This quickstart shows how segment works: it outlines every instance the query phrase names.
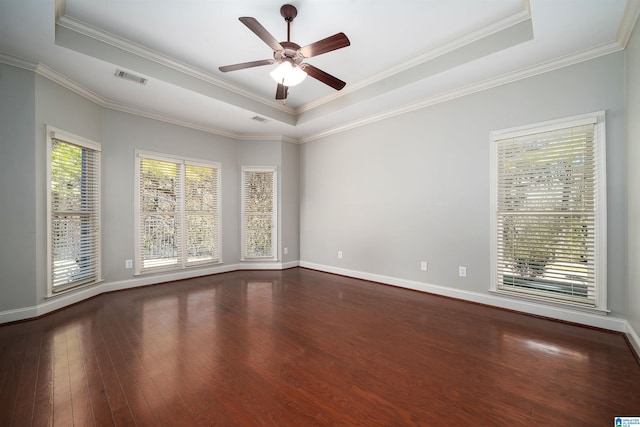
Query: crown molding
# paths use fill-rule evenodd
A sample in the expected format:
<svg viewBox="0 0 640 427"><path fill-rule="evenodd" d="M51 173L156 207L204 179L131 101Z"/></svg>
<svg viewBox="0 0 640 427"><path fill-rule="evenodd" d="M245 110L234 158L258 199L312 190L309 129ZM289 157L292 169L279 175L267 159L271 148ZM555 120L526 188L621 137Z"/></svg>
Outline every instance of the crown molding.
<svg viewBox="0 0 640 427"><path fill-rule="evenodd" d="M239 95L292 115L296 116L330 102L399 73L472 43L527 20L531 18L529 7L529 0L522 0L522 10L517 12L465 35L449 41L439 46L369 78L350 85L344 90L330 94L294 109L282 104L273 104L272 101L256 95L200 69L189 65L98 28L76 18L66 15L60 16L56 23L63 27L130 53L168 67ZM56 0L58 5L65 0Z"/></svg>
<svg viewBox="0 0 640 427"><path fill-rule="evenodd" d="M283 135L267 134L240 134L235 138L240 141L270 141L285 142L289 143L298 144L299 143L299 139Z"/></svg>
<svg viewBox="0 0 640 427"><path fill-rule="evenodd" d="M104 106L108 101L104 98L90 90L43 64L38 64L35 70L36 73L85 98L99 105Z"/></svg>
<svg viewBox="0 0 640 427"><path fill-rule="evenodd" d="M252 100L292 115L296 112L293 109L279 103L274 104L272 100L268 100L236 86L205 71L189 65L130 41L117 36L93 26L78 19L66 15L57 20L57 24L65 28L127 52L170 68L185 74Z"/></svg>
<svg viewBox="0 0 640 427"><path fill-rule="evenodd" d="M278 135L256 134L239 134L157 113L118 103L98 95L43 64L38 64L0 52L0 62L34 72L90 100L103 107L173 124L242 141L272 141L279 140L292 143L306 143L362 126L420 109L544 73L619 51L624 49L640 13L640 0L628 0L624 15L615 41L549 61L449 91L433 95L416 102L364 117L355 121L300 138ZM220 80L213 76L187 66L171 59L99 30L65 15L60 21L61 25L70 26L73 30L126 50L134 54L146 57L167 66L183 71L181 67L196 74L201 73L204 78L209 77L214 80ZM529 17L528 2L524 1L524 10L497 23L479 30L474 34L442 46L438 49L432 50L387 72L378 75L373 79L383 79L392 74L455 48L456 43L465 44L486 35L504 28L509 21L512 25ZM323 103L331 101L337 96L332 95L321 99ZM310 103L296 110L286 109L290 112L296 113ZM363 87L372 82L361 82ZM221 85L231 86L222 81ZM108 39L100 39L101 35ZM194 77L200 77L189 72Z"/></svg>
<svg viewBox="0 0 640 427"><path fill-rule="evenodd" d="M0 52L0 63L3 63L9 65L29 71L36 71L37 66L38 64L12 56L11 55Z"/></svg>
<svg viewBox="0 0 640 427"><path fill-rule="evenodd" d="M158 113L111 101L107 101L102 106L113 110L167 123L216 135L233 139L238 139L240 135L217 128L196 123L180 119L167 115Z"/></svg>
<svg viewBox="0 0 640 427"><path fill-rule="evenodd" d="M617 34L616 41L622 48L626 48L628 42L633 31L635 25L640 15L640 0L627 0L625 11Z"/></svg>
<svg viewBox="0 0 640 427"><path fill-rule="evenodd" d="M255 95L209 73L191 66L100 29L73 17L64 14L64 6L65 0L56 0L56 11L61 13L57 23L64 27L131 53L153 61L255 101L295 116L314 109L320 106L334 101L339 98L430 60L517 24L531 18L529 0L523 0L521 10L489 25L480 28L473 32L452 40L387 70L362 81L349 85L346 89L318 99L294 109L281 104L274 105L271 101ZM616 42L622 49L626 46L635 24L640 14L640 0L628 0L623 18L617 34ZM33 71L35 65L27 62L22 63L10 62L0 53L0 61Z"/></svg>
<svg viewBox="0 0 640 427"><path fill-rule="evenodd" d="M188 121L180 119L167 115L157 113L127 105L107 100L100 106L114 110L154 120L216 135L232 139L238 141L283 141L287 142L298 143L297 139L279 135L269 135L265 134L261 135L246 134L229 132L225 130Z"/></svg>
<svg viewBox="0 0 640 427"><path fill-rule="evenodd" d="M462 36L448 41L415 57L359 82L349 85L344 89L313 101L299 107L293 112L298 115L333 101L339 98L407 70L473 43L525 21L531 19L529 4L529 0L523 0L521 10L497 21L479 28Z"/></svg>
<svg viewBox="0 0 640 427"><path fill-rule="evenodd" d="M43 64L38 64L35 68L36 73L89 100L102 107L168 123L225 137L236 139L240 139L240 135L216 128L178 119L170 116L156 113L131 106L115 102L99 95L82 86Z"/></svg>
<svg viewBox="0 0 640 427"><path fill-rule="evenodd" d="M216 135L225 137L240 141L246 140L259 141L282 141L294 143L298 143L297 139L284 136L272 135L259 135L239 134L227 131L217 128L175 118L168 115L161 114L119 103L113 101L103 97L87 89L52 69L42 64L38 64L33 67L36 73L93 102L102 107L159 121ZM22 61L16 58L7 57L19 63ZM0 61L4 58L3 54L0 58Z"/></svg>
<svg viewBox="0 0 640 427"><path fill-rule="evenodd" d="M479 92L542 74L579 63L623 50L619 42L615 41L600 45L590 49L568 55L536 65L528 67L493 78L434 95L417 102L388 110L384 112L371 115L361 119L299 139L299 144L310 142L359 127L397 116Z"/></svg>
<svg viewBox="0 0 640 427"><path fill-rule="evenodd" d="M286 136L283 136L282 139L283 143L284 142L295 144L300 144L300 139Z"/></svg>
<svg viewBox="0 0 640 427"><path fill-rule="evenodd" d="M302 138L296 138L280 135L254 134L237 134L220 129L187 121L114 102L100 96L42 64L35 64L0 53L0 62L5 63L29 70L33 70L40 75L106 108L140 116L241 141L268 141L281 140L285 142L300 144L310 142L359 127L404 114L475 93L531 77L622 50L621 45L616 41L540 64L480 82L429 97L417 102L376 114Z"/></svg>

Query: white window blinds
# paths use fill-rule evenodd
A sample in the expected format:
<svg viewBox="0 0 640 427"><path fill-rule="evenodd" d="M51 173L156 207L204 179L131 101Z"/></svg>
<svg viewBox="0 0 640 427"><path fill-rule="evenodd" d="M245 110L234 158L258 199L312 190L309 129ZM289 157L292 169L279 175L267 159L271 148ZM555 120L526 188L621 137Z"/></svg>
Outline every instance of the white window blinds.
<svg viewBox="0 0 640 427"><path fill-rule="evenodd" d="M276 191L276 167L261 168L243 167L242 179L242 259L275 259L277 248L276 232L277 218L276 208L277 204Z"/></svg>
<svg viewBox="0 0 640 427"><path fill-rule="evenodd" d="M218 227L218 172L216 168L195 165L185 164L185 227L187 231L187 264L197 263L205 261L218 260L218 247L217 243Z"/></svg>
<svg viewBox="0 0 640 427"><path fill-rule="evenodd" d="M597 308L603 301L597 297L603 292L604 282L599 268L604 268L598 250L605 236L600 231L600 222L605 212L599 206L604 195L600 193L602 174L597 139L599 135L594 119L579 124L504 138L494 140L496 153L495 258L495 290L560 302Z"/></svg>
<svg viewBox="0 0 640 427"><path fill-rule="evenodd" d="M202 164L185 160L162 157L150 154L138 153L137 159L138 191L137 258L136 269L138 273L160 270L185 268L190 265L219 262L219 166L212 164Z"/></svg>
<svg viewBox="0 0 640 427"><path fill-rule="evenodd" d="M141 233L139 237L141 243L138 263L141 272L147 271L160 267L169 268L178 266L182 257L180 241L182 240L182 216L180 210L180 206L182 199L182 187L181 164L173 162L139 157L140 166L139 181L140 189L139 224Z"/></svg>
<svg viewBox="0 0 640 427"><path fill-rule="evenodd" d="M49 289L51 294L74 287L99 281L100 277L100 145L47 127L48 141L49 223L48 227Z"/></svg>

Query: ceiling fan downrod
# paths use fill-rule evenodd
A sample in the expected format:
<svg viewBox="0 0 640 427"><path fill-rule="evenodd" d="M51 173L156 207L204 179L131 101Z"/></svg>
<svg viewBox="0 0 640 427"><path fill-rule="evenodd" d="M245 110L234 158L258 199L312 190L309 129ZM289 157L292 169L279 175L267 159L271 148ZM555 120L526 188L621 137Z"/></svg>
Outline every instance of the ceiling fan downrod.
<svg viewBox="0 0 640 427"><path fill-rule="evenodd" d="M297 15L297 10L294 5L286 4L281 7L280 12L281 16L284 18L287 23L287 41L290 42L290 25L293 20Z"/></svg>

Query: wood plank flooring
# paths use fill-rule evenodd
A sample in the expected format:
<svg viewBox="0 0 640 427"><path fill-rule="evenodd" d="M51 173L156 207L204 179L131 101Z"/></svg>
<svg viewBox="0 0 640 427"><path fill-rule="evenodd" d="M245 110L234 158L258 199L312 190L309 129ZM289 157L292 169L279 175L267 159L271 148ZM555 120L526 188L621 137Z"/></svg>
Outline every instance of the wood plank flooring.
<svg viewBox="0 0 640 427"><path fill-rule="evenodd" d="M640 368L622 335L565 324L440 297L299 268L282 271L234 272L102 295L39 319L0 327L0 426L89 426L93 425L152 426L262 426L341 426L440 426L463 425L500 426L610 426L615 416L640 416Z"/></svg>

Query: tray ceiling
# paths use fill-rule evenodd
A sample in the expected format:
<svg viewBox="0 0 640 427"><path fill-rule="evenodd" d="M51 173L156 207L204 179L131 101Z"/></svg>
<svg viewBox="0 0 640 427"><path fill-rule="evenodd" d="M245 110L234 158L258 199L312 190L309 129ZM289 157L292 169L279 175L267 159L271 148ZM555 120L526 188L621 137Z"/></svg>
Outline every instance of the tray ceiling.
<svg viewBox="0 0 640 427"><path fill-rule="evenodd" d="M478 90L622 49L638 13L638 2L621 0L448 0L366 1L362 0L292 1L299 13L291 25L291 40L303 46L341 31L347 34L352 45L305 61L347 82L347 86L339 92L311 78L292 88L285 104L274 99L276 86L269 76L272 65L227 73L218 72L219 66L273 57L271 49L237 19L241 16L254 16L277 40L286 40L286 24L278 11L283 3L270 0L183 0L119 0L0 0L0 61L33 69L105 106L242 139L277 138L305 141L326 134ZM147 78L144 86L114 77L117 69ZM258 115L267 121L250 120Z"/></svg>

